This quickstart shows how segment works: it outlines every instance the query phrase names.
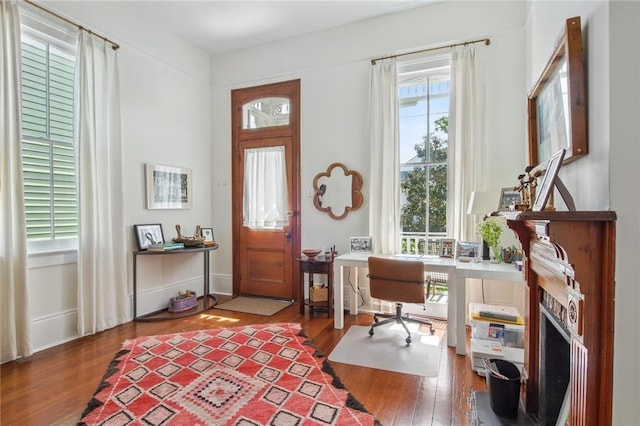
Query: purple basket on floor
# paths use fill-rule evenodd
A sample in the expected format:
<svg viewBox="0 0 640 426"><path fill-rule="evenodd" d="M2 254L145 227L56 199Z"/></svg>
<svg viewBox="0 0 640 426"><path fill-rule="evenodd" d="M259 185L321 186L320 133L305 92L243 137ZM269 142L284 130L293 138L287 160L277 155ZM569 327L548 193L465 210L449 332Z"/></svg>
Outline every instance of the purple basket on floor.
<svg viewBox="0 0 640 426"><path fill-rule="evenodd" d="M172 297L169 301L168 312L181 312L189 310L197 307L198 303L197 297L196 295L192 295L187 297Z"/></svg>

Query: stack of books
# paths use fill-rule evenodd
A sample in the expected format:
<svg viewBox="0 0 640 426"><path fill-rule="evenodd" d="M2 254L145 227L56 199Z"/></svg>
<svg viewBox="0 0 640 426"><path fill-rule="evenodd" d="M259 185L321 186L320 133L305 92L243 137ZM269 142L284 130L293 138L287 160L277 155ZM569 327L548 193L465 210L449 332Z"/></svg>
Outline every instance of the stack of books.
<svg viewBox="0 0 640 426"><path fill-rule="evenodd" d="M161 244L163 243L159 244L152 244L147 247L148 252L149 251L166 251L180 249L184 249L184 243L167 243Z"/></svg>

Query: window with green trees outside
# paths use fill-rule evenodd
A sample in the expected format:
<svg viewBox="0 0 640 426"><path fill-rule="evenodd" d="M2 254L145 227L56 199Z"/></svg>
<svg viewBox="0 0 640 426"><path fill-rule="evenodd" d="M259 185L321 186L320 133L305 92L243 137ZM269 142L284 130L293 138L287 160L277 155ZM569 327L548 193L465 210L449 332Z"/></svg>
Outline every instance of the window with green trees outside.
<svg viewBox="0 0 640 426"><path fill-rule="evenodd" d="M399 72L399 117L401 193L402 250L404 254L438 254L438 240L447 236L447 200L448 186L447 167L448 145L448 123L450 92L450 63L448 58L441 58L425 62L401 65Z"/></svg>

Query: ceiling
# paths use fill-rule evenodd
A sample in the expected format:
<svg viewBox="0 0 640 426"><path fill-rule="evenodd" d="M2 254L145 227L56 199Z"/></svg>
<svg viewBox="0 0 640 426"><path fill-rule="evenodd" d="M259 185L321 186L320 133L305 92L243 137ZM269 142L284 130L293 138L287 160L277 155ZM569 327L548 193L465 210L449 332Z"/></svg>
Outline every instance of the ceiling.
<svg viewBox="0 0 640 426"><path fill-rule="evenodd" d="M386 14L430 4L435 0L362 0L348 1L334 0L314 1L300 0L278 1L267 0L249 1L240 0L232 1L213 0L185 1L128 1L121 3L134 13L163 26L173 33L212 54L217 54L318 31Z"/></svg>

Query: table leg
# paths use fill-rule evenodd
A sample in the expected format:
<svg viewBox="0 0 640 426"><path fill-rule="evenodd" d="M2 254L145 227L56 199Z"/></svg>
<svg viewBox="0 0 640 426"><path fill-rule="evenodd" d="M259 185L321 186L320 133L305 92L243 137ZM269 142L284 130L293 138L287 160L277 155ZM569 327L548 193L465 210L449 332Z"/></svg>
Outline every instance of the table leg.
<svg viewBox="0 0 640 426"><path fill-rule="evenodd" d="M209 305L210 277L209 279L210 269L210 265L209 263L210 259L209 254L211 252L204 250L204 283L203 308L208 309Z"/></svg>
<svg viewBox="0 0 640 426"><path fill-rule="evenodd" d="M343 311L344 291L343 286L344 282L343 278L344 274L344 265L334 265L334 277L332 285L333 285L334 289L333 293L334 297L334 328L338 329L342 329L344 326L344 309Z"/></svg>
<svg viewBox="0 0 640 426"><path fill-rule="evenodd" d="M452 347L456 345L456 334L457 330L456 325L456 315L457 309L456 303L458 299L456 292L457 290L457 286L455 269L452 268L452 270L448 271L448 292L447 315L447 345Z"/></svg>
<svg viewBox="0 0 640 426"><path fill-rule="evenodd" d="M132 296L133 302L133 319L136 320L137 318L137 256L134 252L133 257L133 298Z"/></svg>
<svg viewBox="0 0 640 426"><path fill-rule="evenodd" d="M456 295L455 308L456 306L455 318L456 342L455 340L456 348L456 353L459 355L466 355L466 321L465 317L466 297L466 277L458 275L456 279Z"/></svg>
<svg viewBox="0 0 640 426"><path fill-rule="evenodd" d="M358 311L358 295L357 290L359 286L359 267L352 265L353 271L354 280L353 278L354 288L349 287L350 290L349 295L349 314L353 315L357 315ZM350 270L347 272L349 273L352 271Z"/></svg>

